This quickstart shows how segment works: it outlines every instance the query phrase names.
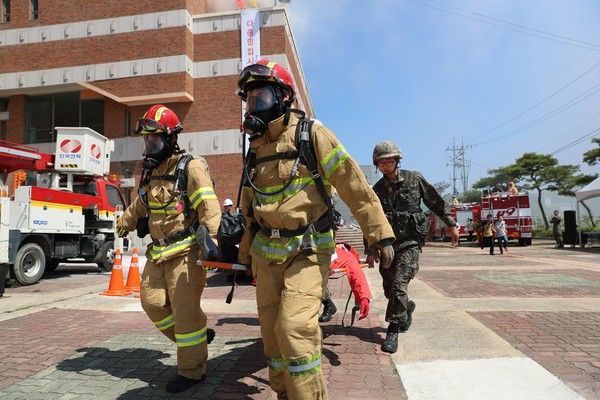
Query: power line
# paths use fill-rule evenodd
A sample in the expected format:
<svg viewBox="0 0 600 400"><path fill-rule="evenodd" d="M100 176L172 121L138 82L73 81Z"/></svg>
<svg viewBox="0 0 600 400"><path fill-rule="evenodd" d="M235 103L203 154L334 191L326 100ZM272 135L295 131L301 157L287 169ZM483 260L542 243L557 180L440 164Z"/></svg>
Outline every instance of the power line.
<svg viewBox="0 0 600 400"><path fill-rule="evenodd" d="M479 22L484 23L504 29L555 42L596 51L600 51L600 45L571 38L536 29L506 21L493 17L478 13L465 9L444 4L438 3L444 7L451 8L462 12L467 13L501 23L509 26L500 25L495 23L448 10L441 7L437 7L431 4L427 4L417 0L409 0L411 2L435 9L451 14ZM512 26L520 29L510 28Z"/></svg>
<svg viewBox="0 0 600 400"><path fill-rule="evenodd" d="M487 135L507 125L542 104L549 100L556 95L567 88L586 75L595 69L600 66L600 62L599 62L569 82L568 83L551 94L522 112L505 122L479 135L477 139L479 139L483 136ZM473 146L483 144L485 143L475 143ZM593 86L595 87L599 85Z"/></svg>
<svg viewBox="0 0 600 400"><path fill-rule="evenodd" d="M574 128L563 134L558 138L553 141L546 144L546 146L541 147L540 150L543 150L549 147L555 143L563 139L568 135L572 133L592 120L600 116L600 112L590 118L584 121L580 124L578 125Z"/></svg>
<svg viewBox="0 0 600 400"><path fill-rule="evenodd" d="M534 120L499 137L494 138L487 141L473 144L471 145L476 146L491 143L500 140L502 140L515 135L540 124L581 102L583 100L600 91L600 83L578 96L570 100L546 114Z"/></svg>
<svg viewBox="0 0 600 400"><path fill-rule="evenodd" d="M551 153L551 155L554 155L558 153L568 149L586 140L587 139L600 135L600 128L599 128L577 139L558 149Z"/></svg>

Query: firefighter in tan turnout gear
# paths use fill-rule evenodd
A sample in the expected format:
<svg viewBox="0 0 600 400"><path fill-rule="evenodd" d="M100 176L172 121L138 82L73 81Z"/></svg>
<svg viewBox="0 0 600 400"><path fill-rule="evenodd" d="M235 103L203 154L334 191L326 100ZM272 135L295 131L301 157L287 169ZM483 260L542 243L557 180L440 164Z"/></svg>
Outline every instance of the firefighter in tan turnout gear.
<svg viewBox="0 0 600 400"><path fill-rule="evenodd" d="M206 271L195 264L199 257L203 257L203 251L208 251L202 241L209 235L215 239L221 215L219 202L214 192L207 165L204 159L192 159L184 169L183 160L188 158L177 144L177 134L183 129L174 111L162 105L153 105L138 122L135 133L142 135L144 146L143 171L137 197L117 222L118 233L123 237L129 231L137 230L140 237L150 234L152 241L146 250L147 262L143 271L141 285L141 301L143 309L158 329L177 345L178 375L166 385L166 391L174 393L184 391L205 378L208 353L207 344L215 333L207 327L207 318L201 308L200 301L206 281Z"/></svg>
<svg viewBox="0 0 600 400"><path fill-rule="evenodd" d="M368 245L376 249L382 265L389 266L393 255L394 234L384 215L379 200L368 184L360 169L331 131L322 125L314 124L309 134L312 143L297 145L297 125L307 127L295 114L303 115L302 111L290 109L296 95L291 76L283 66L267 60L262 60L243 69L238 84L240 89L239 94L246 103L247 110L243 126L251 144L245 170L249 181L244 188L242 207L248 227L240 245L239 262L251 265L256 280L258 312L271 386L280 399L296 399L315 400L328 398L326 385L322 372L322 333L318 323L318 313L327 283L331 257L335 250L332 203L327 202L324 191L330 196L334 188L353 212L368 241ZM315 155L323 191L299 157L302 150Z"/></svg>

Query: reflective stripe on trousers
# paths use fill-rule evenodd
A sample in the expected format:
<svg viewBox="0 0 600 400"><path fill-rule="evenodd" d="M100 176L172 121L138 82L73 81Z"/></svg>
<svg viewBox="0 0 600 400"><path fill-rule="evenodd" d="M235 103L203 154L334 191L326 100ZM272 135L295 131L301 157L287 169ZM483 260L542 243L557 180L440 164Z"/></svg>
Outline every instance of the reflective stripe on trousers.
<svg viewBox="0 0 600 400"><path fill-rule="evenodd" d="M208 353L206 332L207 328L207 318L200 306L200 299L206 283L206 271L196 265L198 251L196 246L190 250L189 254L157 264L148 259L143 271L141 285L141 300L144 310L151 320L160 331L177 345L177 356L178 374L193 379L200 379L206 372L206 364Z"/></svg>
<svg viewBox="0 0 600 400"><path fill-rule="evenodd" d="M327 254L317 254L308 256L298 252L283 264L253 262L253 269L256 273L258 310L265 353L268 362L271 387L282 398L309 400L328 399L327 388L321 369L322 333L318 321L318 313L327 281L331 256Z"/></svg>

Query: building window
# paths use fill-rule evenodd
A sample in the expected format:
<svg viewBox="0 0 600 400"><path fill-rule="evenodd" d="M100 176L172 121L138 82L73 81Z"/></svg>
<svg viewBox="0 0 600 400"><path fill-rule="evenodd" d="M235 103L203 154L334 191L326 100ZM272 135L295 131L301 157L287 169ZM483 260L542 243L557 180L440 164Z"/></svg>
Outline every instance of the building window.
<svg viewBox="0 0 600 400"><path fill-rule="evenodd" d="M33 20L38 19L39 15L38 0L31 0L31 19Z"/></svg>
<svg viewBox="0 0 600 400"><path fill-rule="evenodd" d="M53 132L53 100L52 96L36 96L28 99L27 124L28 125L26 143L41 143L54 141Z"/></svg>
<svg viewBox="0 0 600 400"><path fill-rule="evenodd" d="M2 0L2 12L1 21L5 23L10 21L10 0Z"/></svg>
<svg viewBox="0 0 600 400"><path fill-rule="evenodd" d="M125 136L131 136L132 131L131 122L131 111L129 110L127 110L125 114Z"/></svg>
<svg viewBox="0 0 600 400"><path fill-rule="evenodd" d="M81 101L81 126L90 128L99 133L103 134L104 128L104 100L100 99L87 99Z"/></svg>
<svg viewBox="0 0 600 400"><path fill-rule="evenodd" d="M37 143L54 142L56 139L56 134L55 127L88 127L103 135L104 131L104 101L100 99L86 100L80 100L79 92L60 94L28 97L27 108L27 132L26 143Z"/></svg>
<svg viewBox="0 0 600 400"><path fill-rule="evenodd" d="M0 98L0 137L3 141L7 139L7 121L9 117L8 110L8 105L9 99L7 98Z"/></svg>

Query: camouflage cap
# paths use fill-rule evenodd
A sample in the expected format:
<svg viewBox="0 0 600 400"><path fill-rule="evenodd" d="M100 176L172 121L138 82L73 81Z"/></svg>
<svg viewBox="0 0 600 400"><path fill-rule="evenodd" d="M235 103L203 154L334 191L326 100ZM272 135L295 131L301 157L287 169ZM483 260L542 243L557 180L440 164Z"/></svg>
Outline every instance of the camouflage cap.
<svg viewBox="0 0 600 400"><path fill-rule="evenodd" d="M394 142L390 141L385 141L378 143L375 147L373 151L373 164L376 165L381 159L398 157L396 158L402 159L402 153L398 146Z"/></svg>

